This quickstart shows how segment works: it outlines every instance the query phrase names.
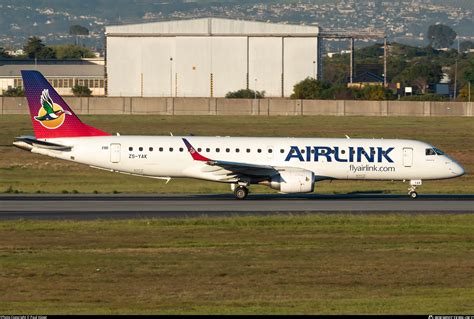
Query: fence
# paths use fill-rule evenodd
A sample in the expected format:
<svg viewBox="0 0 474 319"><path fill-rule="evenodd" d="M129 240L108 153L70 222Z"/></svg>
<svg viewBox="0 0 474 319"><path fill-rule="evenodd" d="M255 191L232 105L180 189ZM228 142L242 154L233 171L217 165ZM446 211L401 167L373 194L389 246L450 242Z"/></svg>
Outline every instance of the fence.
<svg viewBox="0 0 474 319"><path fill-rule="evenodd" d="M326 115L339 116L464 116L473 117L474 102L437 102L389 101L320 100L265 99L236 99L214 98L157 98L125 97L92 97L86 98L70 97L65 99L77 114L127 114L143 115L147 114L168 115L224 115L296 116ZM11 114L28 114L26 98L0 97L0 114L4 115Z"/></svg>

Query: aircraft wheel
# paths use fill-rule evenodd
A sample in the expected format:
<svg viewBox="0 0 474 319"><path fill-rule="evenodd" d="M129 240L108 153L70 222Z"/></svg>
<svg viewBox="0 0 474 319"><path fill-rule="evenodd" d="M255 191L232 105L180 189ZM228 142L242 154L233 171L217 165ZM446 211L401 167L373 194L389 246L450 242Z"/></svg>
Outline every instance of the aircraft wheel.
<svg viewBox="0 0 474 319"><path fill-rule="evenodd" d="M236 199L242 200L246 198L248 194L248 189L246 187L242 186L238 186L234 191L234 196L235 194Z"/></svg>
<svg viewBox="0 0 474 319"><path fill-rule="evenodd" d="M416 199L418 196L417 192L413 191L409 193L409 195L412 199Z"/></svg>

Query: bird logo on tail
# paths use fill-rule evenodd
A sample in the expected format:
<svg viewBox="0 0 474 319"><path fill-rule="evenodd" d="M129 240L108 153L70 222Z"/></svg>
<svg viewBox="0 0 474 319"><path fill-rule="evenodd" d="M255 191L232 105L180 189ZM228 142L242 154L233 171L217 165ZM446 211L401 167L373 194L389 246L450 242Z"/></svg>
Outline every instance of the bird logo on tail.
<svg viewBox="0 0 474 319"><path fill-rule="evenodd" d="M58 104L54 103L49 94L48 89L43 89L41 97L41 107L38 112L38 116L34 116L35 120L41 123L42 126L49 129L55 129L60 127L64 123L66 115L72 115L70 111L65 110Z"/></svg>

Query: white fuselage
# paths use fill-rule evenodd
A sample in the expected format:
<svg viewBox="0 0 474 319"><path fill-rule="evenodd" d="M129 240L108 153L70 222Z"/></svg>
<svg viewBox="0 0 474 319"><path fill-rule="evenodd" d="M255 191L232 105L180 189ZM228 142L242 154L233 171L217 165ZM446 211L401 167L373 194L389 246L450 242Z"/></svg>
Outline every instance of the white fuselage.
<svg viewBox="0 0 474 319"><path fill-rule="evenodd" d="M201 155L213 160L304 169L313 172L316 180L333 179L370 180L427 180L453 178L463 174L464 170L458 163L443 153L427 155L427 149L434 149L432 145L414 140L376 139L301 138L220 137L201 137L191 136L186 138ZM224 179L222 174L216 174L205 162L194 160L188 151L181 136L101 136L100 137L60 138L44 140L72 147L71 151L57 151L38 148L32 148L32 152L55 157L113 171L151 177L184 178L184 177L233 183L238 180Z"/></svg>

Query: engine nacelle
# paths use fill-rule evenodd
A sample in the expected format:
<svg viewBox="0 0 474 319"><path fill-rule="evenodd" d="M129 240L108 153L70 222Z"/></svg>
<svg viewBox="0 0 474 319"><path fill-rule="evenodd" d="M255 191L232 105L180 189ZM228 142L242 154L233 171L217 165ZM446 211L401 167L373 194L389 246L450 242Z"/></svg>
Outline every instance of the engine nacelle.
<svg viewBox="0 0 474 319"><path fill-rule="evenodd" d="M287 169L281 172L277 175L273 176L266 184L271 188L279 191L283 193L308 193L314 191L315 176L313 172L307 170L299 169Z"/></svg>

